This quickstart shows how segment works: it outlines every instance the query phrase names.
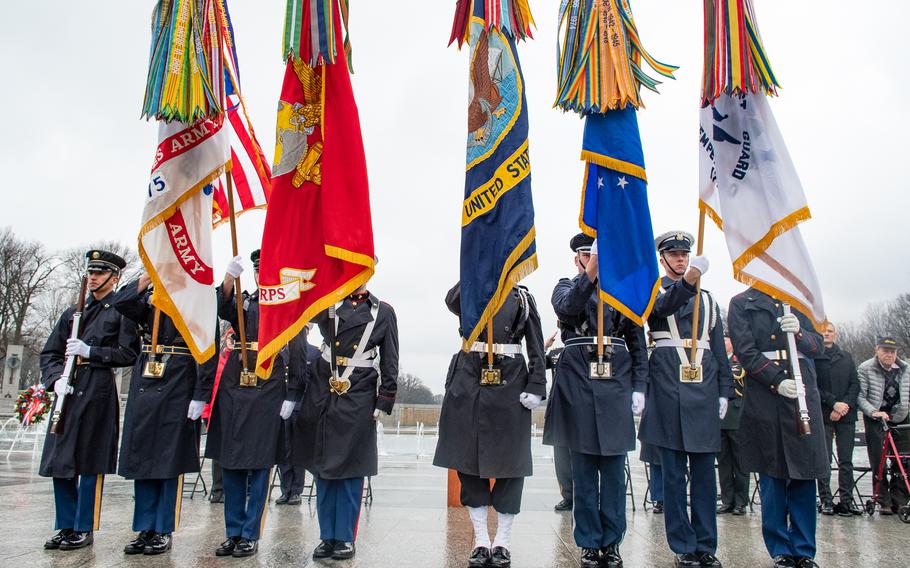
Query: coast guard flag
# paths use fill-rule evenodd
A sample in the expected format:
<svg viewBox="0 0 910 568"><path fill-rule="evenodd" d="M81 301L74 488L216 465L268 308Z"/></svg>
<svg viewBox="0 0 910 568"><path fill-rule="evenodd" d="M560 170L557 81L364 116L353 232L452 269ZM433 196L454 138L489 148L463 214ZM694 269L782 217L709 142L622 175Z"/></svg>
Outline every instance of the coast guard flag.
<svg viewBox="0 0 910 568"><path fill-rule="evenodd" d="M484 21L485 2L476 2L468 31L471 56L468 116L467 159L462 217L460 272L463 349L468 350L504 302L513 286L537 268L533 202L531 194L531 168L528 143L528 117L523 78L515 45L514 32L506 35L497 27L487 28Z"/></svg>
<svg viewBox="0 0 910 568"><path fill-rule="evenodd" d="M810 257L797 225L811 216L801 184L767 100L761 93L736 97L724 94L700 111L700 206L724 233L733 266L734 277L798 308L812 319L818 329L826 320L821 291Z"/></svg>
<svg viewBox="0 0 910 568"><path fill-rule="evenodd" d="M259 349L256 372L262 378L270 377L274 357L313 317L346 297L370 279L374 271L374 250L367 171L357 108L353 94L347 62L344 57L337 57L334 63L322 62L312 67L294 56L288 60L278 108L276 146L272 172L272 190L267 211L261 249L259 288L260 296ZM337 3L333 2L336 51L344 53Z"/></svg>
<svg viewBox="0 0 910 568"><path fill-rule="evenodd" d="M171 317L198 363L203 362L215 353L216 301L212 288L214 282L211 238L212 182L229 170L229 143L222 115L211 119L203 119L191 125L179 122L159 123L159 142L150 178L138 244L140 257L154 285L152 304Z"/></svg>
<svg viewBox="0 0 910 568"><path fill-rule="evenodd" d="M627 105L625 109L587 115L584 130L582 158L587 162L584 183L580 224L582 231L597 239L600 294L604 301L640 326L648 317L659 289L659 274L654 249L654 241L646 188L647 182L636 112L633 107Z"/></svg>

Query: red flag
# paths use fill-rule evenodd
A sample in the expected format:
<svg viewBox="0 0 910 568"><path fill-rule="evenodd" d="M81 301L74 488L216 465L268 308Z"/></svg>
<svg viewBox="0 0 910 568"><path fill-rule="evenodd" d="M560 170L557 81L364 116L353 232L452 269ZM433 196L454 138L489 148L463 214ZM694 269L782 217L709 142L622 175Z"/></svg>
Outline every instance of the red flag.
<svg viewBox="0 0 910 568"><path fill-rule="evenodd" d="M259 282L260 288L259 352L256 371L262 378L270 375L274 356L316 315L344 298L369 280L374 271L374 250L366 165L357 109L353 95L347 63L342 56L334 62L311 67L294 58L288 60L278 111L275 158L272 173L272 188L262 241ZM335 18L336 50L343 52L339 22Z"/></svg>

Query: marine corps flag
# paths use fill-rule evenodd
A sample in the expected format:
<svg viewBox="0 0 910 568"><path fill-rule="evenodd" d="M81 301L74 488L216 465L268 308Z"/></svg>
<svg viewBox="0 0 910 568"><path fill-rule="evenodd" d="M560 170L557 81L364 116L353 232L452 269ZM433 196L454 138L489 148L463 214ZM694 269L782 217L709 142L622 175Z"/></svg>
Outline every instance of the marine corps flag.
<svg viewBox="0 0 910 568"><path fill-rule="evenodd" d="M289 27L300 31L300 35L290 34L291 47L286 46L285 53L289 55L279 103L275 155L272 171L272 187L262 241L259 282L260 300L259 349L256 373L263 378L270 375L274 357L302 328L312 317L344 298L367 281L374 273L374 251L366 165L357 109L354 99L347 61L336 54L343 53L340 12L335 0L327 14L322 0L308 0L301 11L297 0L290 0L288 11L297 20L288 20ZM317 18L310 22L310 13Z"/></svg>
<svg viewBox="0 0 910 568"><path fill-rule="evenodd" d="M503 2L473 2L459 0L450 41L469 42L471 53L468 116L467 157L464 197L461 218L461 318L464 349L469 349L488 321L500 308L514 284L537 268L533 202L531 194L531 170L528 141L528 115L522 75L515 41L530 36L531 15L526 0L507 0Z"/></svg>
<svg viewBox="0 0 910 568"><path fill-rule="evenodd" d="M774 94L778 86L760 40L750 0L705 0L706 25L705 70L700 117L700 207L724 232L736 279L793 305L811 318L820 330L826 320L820 286L809 254L797 225L811 216L799 179L765 94Z"/></svg>

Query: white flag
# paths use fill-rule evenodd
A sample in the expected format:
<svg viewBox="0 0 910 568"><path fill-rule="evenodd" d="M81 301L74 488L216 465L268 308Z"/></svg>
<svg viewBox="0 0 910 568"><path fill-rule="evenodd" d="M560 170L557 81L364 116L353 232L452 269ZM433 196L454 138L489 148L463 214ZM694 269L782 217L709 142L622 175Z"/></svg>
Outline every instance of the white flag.
<svg viewBox="0 0 910 568"><path fill-rule="evenodd" d="M793 305L812 318L818 328L826 321L821 292L810 256L796 225L811 217L801 184L767 100L761 93L735 98L725 94L700 111L700 205L724 232L736 279Z"/></svg>
<svg viewBox="0 0 910 568"><path fill-rule="evenodd" d="M151 175L139 239L139 253L154 285L153 304L171 317L197 361L203 362L215 353L215 336L217 309L213 285L214 281L212 247L212 182L229 169L229 139L221 117L215 120L202 120L192 125L177 122L161 123L159 127L159 142Z"/></svg>

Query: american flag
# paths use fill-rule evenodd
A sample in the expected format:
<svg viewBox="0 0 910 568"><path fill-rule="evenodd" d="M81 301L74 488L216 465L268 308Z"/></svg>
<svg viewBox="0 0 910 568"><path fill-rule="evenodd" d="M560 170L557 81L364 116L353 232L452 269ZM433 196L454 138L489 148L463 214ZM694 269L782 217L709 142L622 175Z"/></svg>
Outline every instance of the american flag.
<svg viewBox="0 0 910 568"><path fill-rule="evenodd" d="M250 210L266 208L271 189L270 183L271 169L257 140L240 93L236 53L232 48L225 58L226 117L230 140L232 166L230 174L233 182L235 216ZM213 228L229 220L229 214L226 179L222 176L213 185Z"/></svg>

